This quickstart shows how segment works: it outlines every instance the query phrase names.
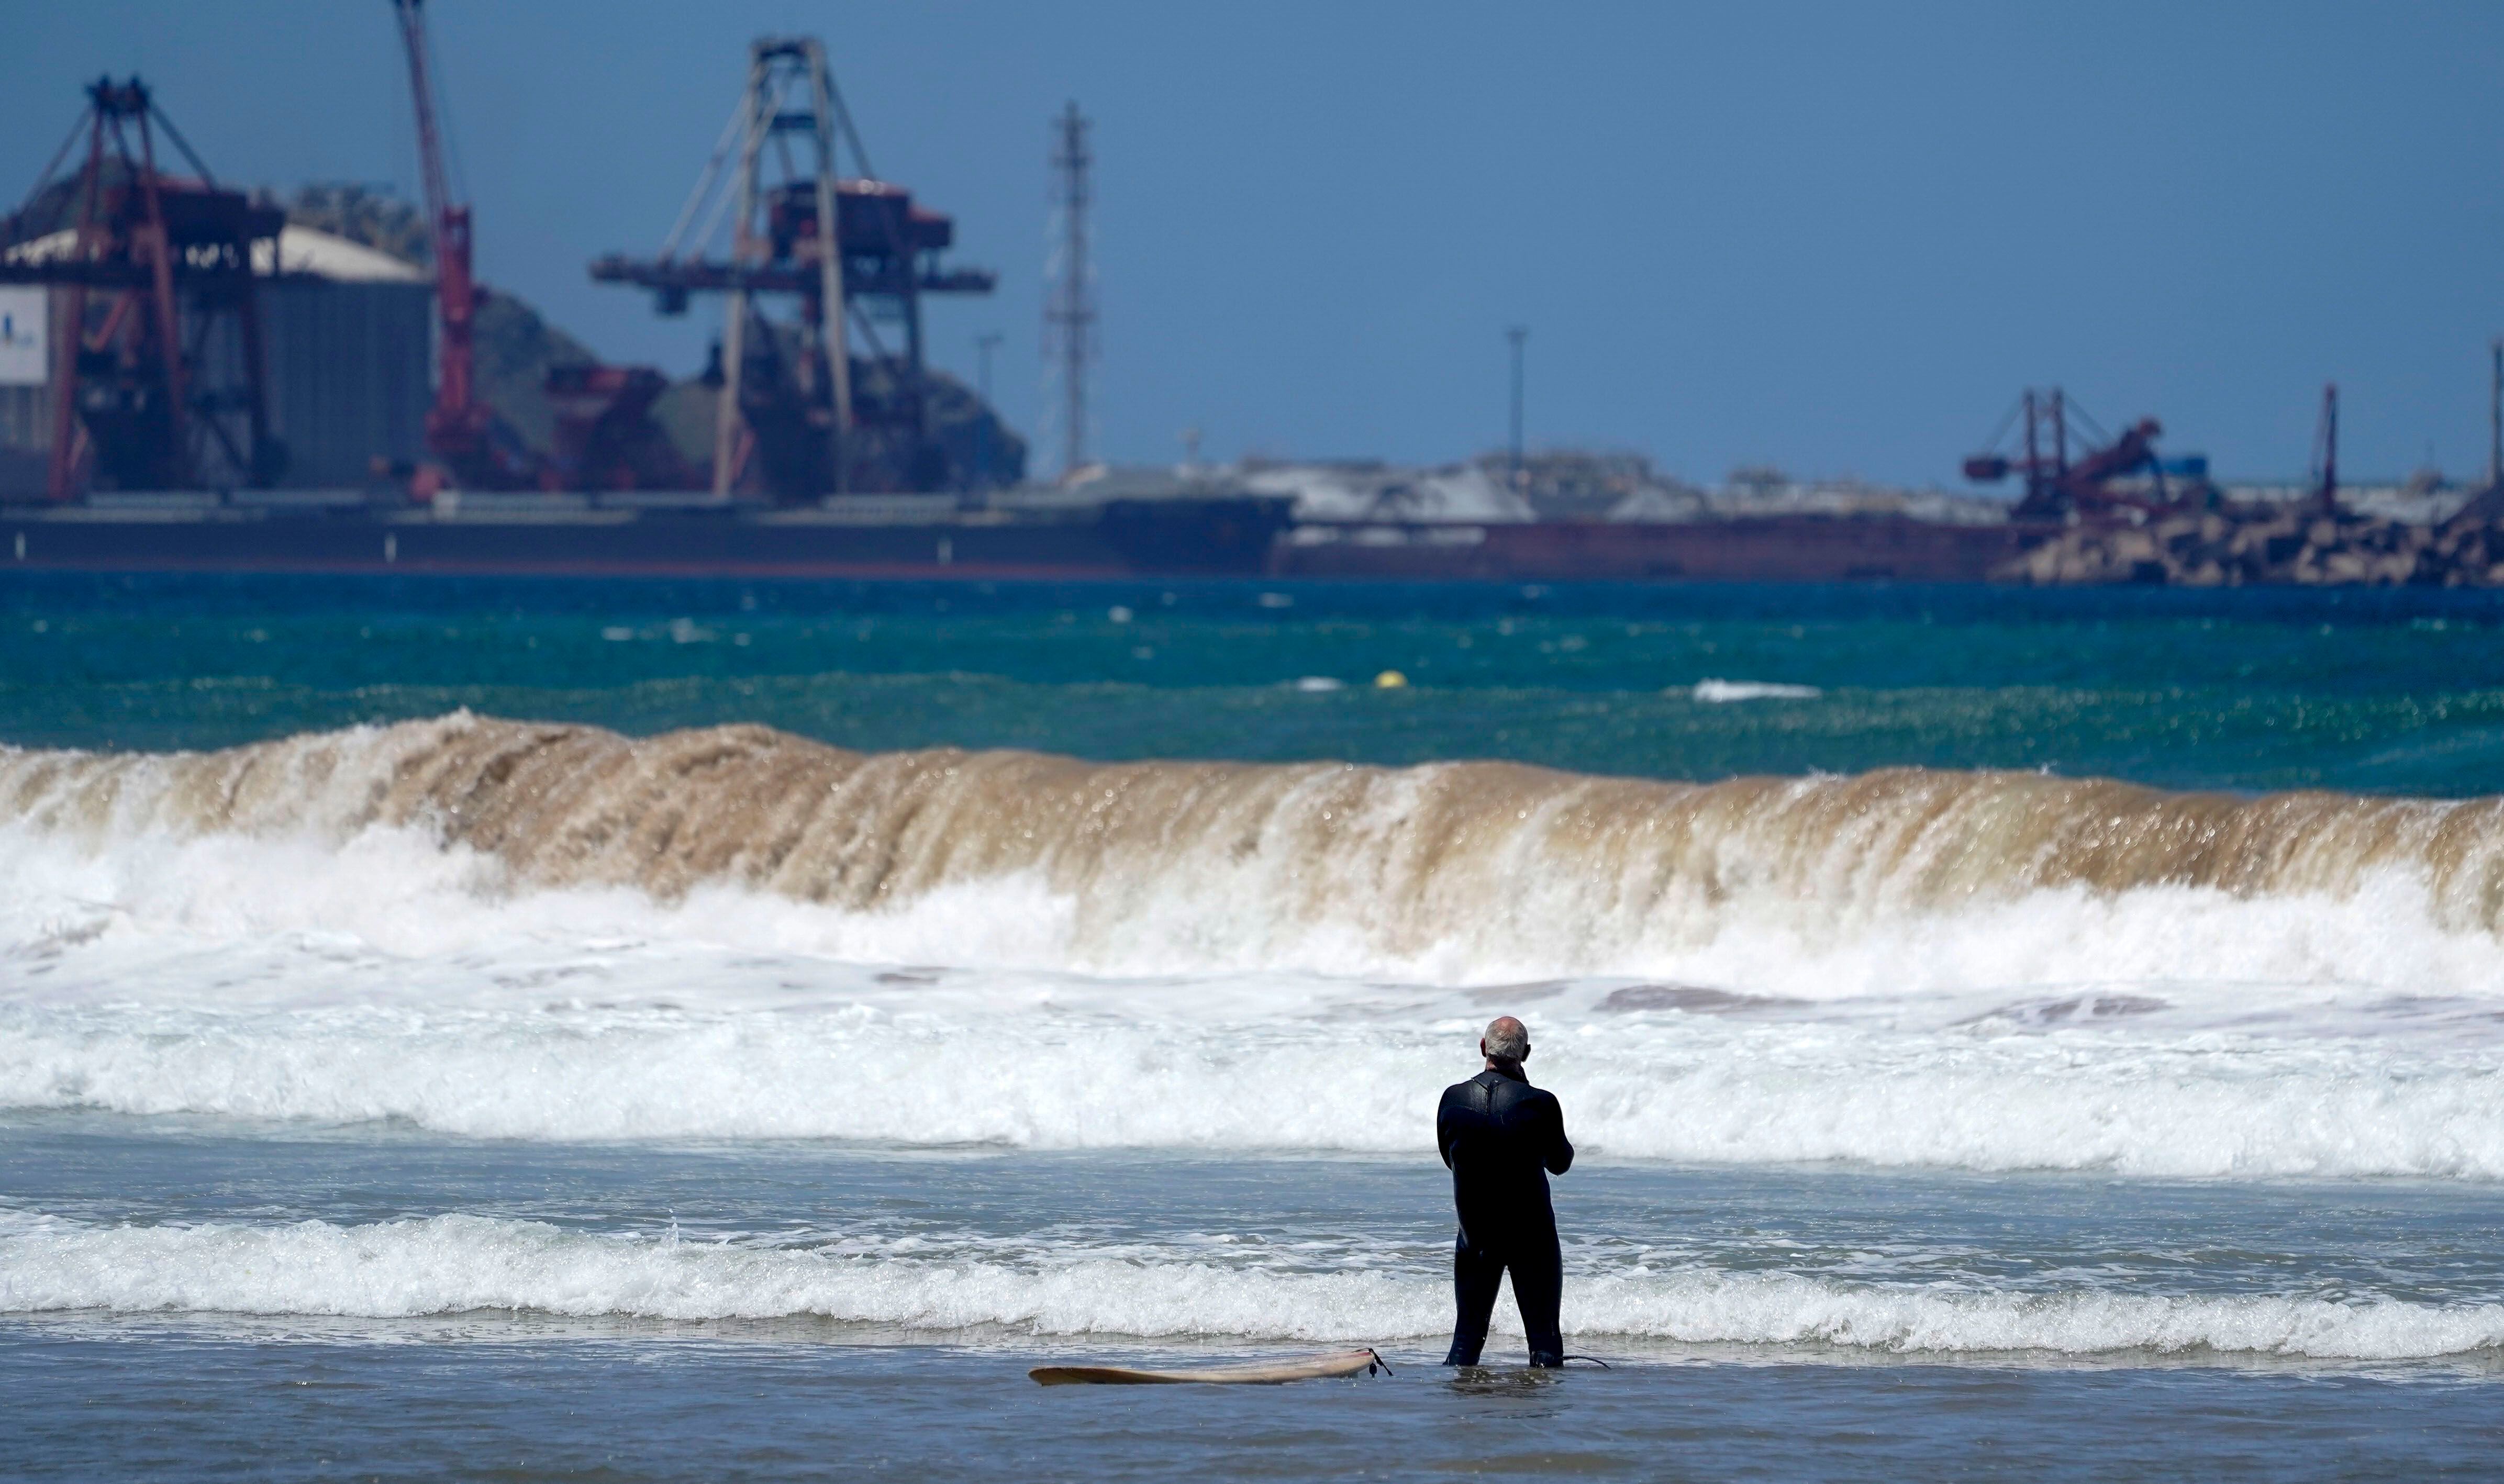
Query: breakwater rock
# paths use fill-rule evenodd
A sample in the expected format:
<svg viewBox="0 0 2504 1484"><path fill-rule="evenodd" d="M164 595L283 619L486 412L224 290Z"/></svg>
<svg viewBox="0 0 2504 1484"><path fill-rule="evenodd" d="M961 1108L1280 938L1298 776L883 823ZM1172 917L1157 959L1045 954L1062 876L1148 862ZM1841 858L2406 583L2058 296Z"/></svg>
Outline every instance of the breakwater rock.
<svg viewBox="0 0 2504 1484"><path fill-rule="evenodd" d="M1991 573L1995 580L2039 585L2147 583L2211 587L2252 584L2504 587L2504 524L2472 519L2432 525L2307 508L2223 510L2160 516L2142 523L2100 522L2074 526L2002 563Z"/></svg>

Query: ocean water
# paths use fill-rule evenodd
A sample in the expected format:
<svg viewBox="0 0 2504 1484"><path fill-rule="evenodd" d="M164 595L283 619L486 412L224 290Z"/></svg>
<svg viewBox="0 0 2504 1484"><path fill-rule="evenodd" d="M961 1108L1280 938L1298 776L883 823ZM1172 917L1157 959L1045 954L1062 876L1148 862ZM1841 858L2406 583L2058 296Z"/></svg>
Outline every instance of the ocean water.
<svg viewBox="0 0 2504 1484"><path fill-rule="evenodd" d="M533 1477L1372 1475L2276 1477L2490 1472L2504 1412L2504 604L2475 595L1174 584L982 586L7 576L0 594L0 1376L16 1400L0 1464L13 1476ZM1523 1015L1583 1158L1558 1185L1569 1347L1614 1367L1523 1373L1503 1304L1487 1372L1443 1371L1450 1222L1431 1110L1498 1012ZM1026 1366L1086 1356L1177 1364L1357 1344L1380 1348L1391 1375L1279 1389L1036 1389Z"/></svg>

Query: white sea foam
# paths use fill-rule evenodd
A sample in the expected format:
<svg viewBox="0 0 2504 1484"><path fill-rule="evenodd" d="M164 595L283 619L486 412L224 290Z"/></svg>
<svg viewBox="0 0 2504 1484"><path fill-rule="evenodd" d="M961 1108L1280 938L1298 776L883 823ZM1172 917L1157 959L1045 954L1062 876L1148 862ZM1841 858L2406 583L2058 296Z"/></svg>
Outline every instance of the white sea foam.
<svg viewBox="0 0 2504 1484"><path fill-rule="evenodd" d="M488 969L345 952L273 978L302 998L258 1011L81 1002L76 992L0 1008L0 1106L356 1122L395 1120L456 1135L523 1139L837 1138L917 1145L1416 1152L1440 1091L1491 1001L1286 979L1107 984L1064 978L976 974L899 976L788 958L622 949L609 955L501 956ZM1728 1014L1613 1009L1651 990L1601 983L1520 1005L1538 1026L1540 1078L1567 1100L1576 1140L1594 1156L1701 1163L1846 1160L1880 1166L2077 1169L2191 1177L2382 1176L2504 1180L2504 1072L2494 1041L2453 1046L2464 1027L2441 1020L2413 1035L2252 1037L2159 1012L2107 1020L2096 1009L2147 1003L2114 997L2021 1002L1964 1024L1896 1005L1843 1018L1773 1008ZM265 957L218 956L220 978L261 979Z"/></svg>
<svg viewBox="0 0 2504 1484"><path fill-rule="evenodd" d="M1815 699L1824 694L1819 687L1791 683L1706 678L1697 682L1690 691L1692 699L1700 703L1717 704L1770 699Z"/></svg>
<svg viewBox="0 0 2504 1484"><path fill-rule="evenodd" d="M1221 953L1142 926L1124 981L1084 975L1073 905L1028 880L944 887L891 912L852 912L726 887L662 905L628 887L514 890L496 861L400 830L370 830L332 850L296 840L144 838L94 856L22 838L0 862L12 890L0 908L0 1106L410 1123L462 1135L545 1139L805 1137L1050 1147L1413 1149L1459 1045L1498 1003L1532 1016L1541 1037L1540 1076L1568 1097L1578 1140L1604 1156L1701 1162L1805 1160L2220 1177L2394 1175L2504 1180L2504 1023L2480 984L2495 968L2452 936L2370 920L2379 903L2302 904L2157 891L2120 902L2063 892L1817 947L1768 930L1660 955L1658 979L1591 978L1502 991L1414 988L1276 970L1209 975ZM2381 976L2453 988L2451 999L2402 1000L2333 977L2379 951ZM976 968L897 972L877 966L951 961Z"/></svg>
<svg viewBox="0 0 2504 1484"><path fill-rule="evenodd" d="M1110 1257L1085 1251L926 1255L843 1243L816 1249L568 1230L545 1224L455 1214L351 1226L310 1221L282 1225L108 1226L22 1213L0 1217L0 1313L86 1310L399 1318L494 1310L686 1320L804 1316L936 1330L1002 1326L1035 1334L1380 1342L1432 1339L1448 1326L1448 1290L1440 1275L1412 1270L1299 1271L1170 1254ZM1569 1287L1565 1323L1569 1335L1780 1345L1814 1343L1897 1353L2211 1351L2268 1356L2387 1360L2448 1356L2504 1347L2504 1304L2424 1304L2368 1296L2344 1301L2268 1294L2169 1294L2074 1288L2024 1293L1856 1283L1791 1274L1692 1269L1581 1274ZM1517 1335L1512 1315L1499 1311L1498 1331Z"/></svg>

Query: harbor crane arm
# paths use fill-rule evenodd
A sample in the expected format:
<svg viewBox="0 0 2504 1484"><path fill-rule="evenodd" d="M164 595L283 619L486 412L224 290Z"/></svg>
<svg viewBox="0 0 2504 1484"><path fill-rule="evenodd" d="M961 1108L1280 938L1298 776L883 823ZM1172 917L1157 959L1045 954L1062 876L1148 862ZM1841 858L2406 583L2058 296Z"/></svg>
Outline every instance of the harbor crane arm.
<svg viewBox="0 0 2504 1484"><path fill-rule="evenodd" d="M440 342L436 395L427 419L428 445L470 482L504 483L490 410L475 399L473 324L482 293L472 275L470 207L455 198L444 159L423 0L392 0L409 67L424 191L433 236Z"/></svg>

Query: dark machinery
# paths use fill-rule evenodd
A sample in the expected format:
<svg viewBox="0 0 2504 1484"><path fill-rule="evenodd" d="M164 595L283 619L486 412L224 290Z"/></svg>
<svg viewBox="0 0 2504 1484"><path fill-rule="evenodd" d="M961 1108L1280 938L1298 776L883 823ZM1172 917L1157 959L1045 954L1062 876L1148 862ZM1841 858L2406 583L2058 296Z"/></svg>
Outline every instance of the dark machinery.
<svg viewBox="0 0 2504 1484"><path fill-rule="evenodd" d="M0 238L14 245L0 261L0 283L46 285L59 293L48 496L63 502L90 483L127 490L272 485L285 468L285 451L270 431L261 329L255 291L257 249L275 266L274 241L285 223L281 210L220 186L135 76L120 85L105 77L87 86L88 107ZM190 179L160 172L155 151L159 129L197 174ZM56 174L85 134L86 161L67 177Z"/></svg>
<svg viewBox="0 0 2504 1484"><path fill-rule="evenodd" d="M554 447L540 482L546 487L585 491L687 490L701 487L704 471L687 465L653 415L654 402L669 389L669 380L653 367L587 364L555 365L547 370L542 388L554 416Z"/></svg>
<svg viewBox="0 0 2504 1484"><path fill-rule="evenodd" d="M2160 458L2153 447L2163 429L2154 418L2140 419L2116 436L2106 434L2057 387L2042 393L2029 388L1986 445L1992 451L1966 458L1962 467L1967 480L1993 484L2014 472L2022 476L2026 491L2012 514L2022 521L2104 516L2127 510L2151 513L2204 499L2209 491L2207 459L2196 455L2170 461ZM1998 451L2022 422L2023 431L2013 454ZM2184 482L2179 496L2168 483L2169 474ZM2149 489L2121 482L2145 475Z"/></svg>
<svg viewBox="0 0 2504 1484"><path fill-rule="evenodd" d="M753 44L748 86L678 223L654 259L605 257L590 265L593 280L652 289L662 314L683 313L693 293L727 293L712 486L717 498L754 488L787 503L856 492L927 491L969 485L974 474L955 469L931 435L921 302L922 293L989 293L995 274L942 265L940 256L954 243L952 219L915 206L909 190L877 179L814 38L765 38ZM796 298L796 318L778 324L759 312L764 294ZM848 139L859 176L839 177L837 150ZM725 219L731 224L726 257L704 256Z"/></svg>

